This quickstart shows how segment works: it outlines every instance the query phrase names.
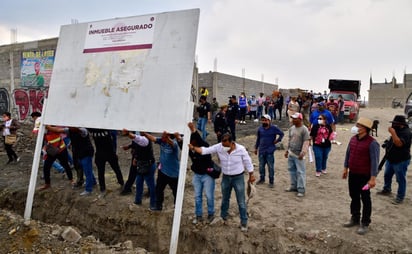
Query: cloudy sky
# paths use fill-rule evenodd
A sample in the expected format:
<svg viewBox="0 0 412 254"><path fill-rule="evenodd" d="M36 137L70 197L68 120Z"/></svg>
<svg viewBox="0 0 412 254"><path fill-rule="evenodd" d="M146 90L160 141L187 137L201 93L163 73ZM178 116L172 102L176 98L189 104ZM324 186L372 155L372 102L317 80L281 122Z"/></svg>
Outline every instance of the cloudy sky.
<svg viewBox="0 0 412 254"><path fill-rule="evenodd" d="M412 73L412 0L243 0L77 0L3 0L0 9L0 45L11 43L10 29L17 29L17 42L22 42L57 37L61 26L76 20L80 23L115 18L195 8L200 8L200 20L196 53L198 65L200 72L213 71L215 59L217 59L217 71L242 77L243 69L246 78L279 84L281 88L300 88L318 91L327 90L328 79L356 79L362 81L362 97L366 97L371 73L375 82L384 82L385 78L390 81L393 75L402 83L404 73Z"/></svg>

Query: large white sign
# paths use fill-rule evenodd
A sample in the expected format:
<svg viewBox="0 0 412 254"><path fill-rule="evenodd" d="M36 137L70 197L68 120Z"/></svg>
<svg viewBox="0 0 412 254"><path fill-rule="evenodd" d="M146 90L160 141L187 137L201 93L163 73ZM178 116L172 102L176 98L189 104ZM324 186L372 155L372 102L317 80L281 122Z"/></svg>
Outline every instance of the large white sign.
<svg viewBox="0 0 412 254"><path fill-rule="evenodd" d="M166 131L183 133L188 120L187 109L190 99L199 16L199 9L194 9L149 15L62 26L59 39L44 119L44 124L112 129L126 129L156 132Z"/></svg>

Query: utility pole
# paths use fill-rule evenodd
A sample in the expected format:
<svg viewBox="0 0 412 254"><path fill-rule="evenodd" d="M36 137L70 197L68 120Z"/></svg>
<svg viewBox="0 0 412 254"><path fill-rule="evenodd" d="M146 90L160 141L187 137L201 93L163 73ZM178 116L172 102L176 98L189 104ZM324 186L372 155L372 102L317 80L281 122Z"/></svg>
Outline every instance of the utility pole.
<svg viewBox="0 0 412 254"><path fill-rule="evenodd" d="M214 61L213 77L212 90L213 90L212 93L212 98L217 98L218 96L218 86L217 79L218 81L217 77L218 73L217 75L217 62L218 60L215 56Z"/></svg>
<svg viewBox="0 0 412 254"><path fill-rule="evenodd" d="M264 79L264 74L261 74L262 87L262 91L260 92L265 93L265 89L263 88L265 88Z"/></svg>
<svg viewBox="0 0 412 254"><path fill-rule="evenodd" d="M17 29L11 29L10 32L11 44L12 44L9 52L10 70L10 98L14 97L13 96L13 93L15 89L14 69L14 44L16 44L17 40ZM10 99L9 104L10 108L11 108L10 112L14 112L14 111L16 107L15 106L14 99Z"/></svg>
<svg viewBox="0 0 412 254"><path fill-rule="evenodd" d="M245 68L242 68L242 72L243 82L243 93L245 93Z"/></svg>

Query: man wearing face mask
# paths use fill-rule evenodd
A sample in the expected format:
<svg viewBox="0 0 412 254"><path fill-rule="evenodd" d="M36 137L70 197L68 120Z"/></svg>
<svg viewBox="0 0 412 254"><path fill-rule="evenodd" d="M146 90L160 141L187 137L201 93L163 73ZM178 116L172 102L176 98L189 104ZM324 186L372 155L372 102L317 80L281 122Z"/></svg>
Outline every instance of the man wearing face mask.
<svg viewBox="0 0 412 254"><path fill-rule="evenodd" d="M392 204L401 204L405 198L406 188L406 176L411 157L410 152L412 134L406 121L405 116L401 115L396 115L392 122L392 126L387 129L391 136L386 144L386 159L384 177L384 185L382 190L377 194L384 195L390 195L393 175L395 174L398 187L397 195Z"/></svg>
<svg viewBox="0 0 412 254"><path fill-rule="evenodd" d="M355 126L351 131L356 134L350 140L346 152L342 177L344 179L348 178L349 192L351 199L351 203L350 208L352 217L349 222L343 225L345 227L359 226L357 233L361 235L368 233L368 227L371 221L372 203L370 195L370 188L374 188L376 184L375 180L378 173L379 155L379 144L370 134L373 123L369 118L360 117ZM363 206L361 218L361 200Z"/></svg>
<svg viewBox="0 0 412 254"><path fill-rule="evenodd" d="M254 154L257 155L259 151L259 167L260 179L257 184L263 184L265 181L265 165L268 164L269 174L269 187L272 188L274 187L274 166L275 160L274 153L276 149L276 144L280 142L284 136L284 133L276 126L271 124L271 117L266 114L261 117L262 126L258 128Z"/></svg>
<svg viewBox="0 0 412 254"><path fill-rule="evenodd" d="M230 133L225 133L222 137L222 142L209 147L196 147L189 143L189 149L195 152L203 155L216 153L220 160L222 173L223 173L221 185L222 196L221 211L221 217L223 221L227 221L228 215L229 203L232 189L234 188L239 210L241 225L241 231L246 233L248 219L245 195L244 168L246 168L249 174L249 182L253 183L255 179L253 172L253 165L250 157L245 147L233 141Z"/></svg>

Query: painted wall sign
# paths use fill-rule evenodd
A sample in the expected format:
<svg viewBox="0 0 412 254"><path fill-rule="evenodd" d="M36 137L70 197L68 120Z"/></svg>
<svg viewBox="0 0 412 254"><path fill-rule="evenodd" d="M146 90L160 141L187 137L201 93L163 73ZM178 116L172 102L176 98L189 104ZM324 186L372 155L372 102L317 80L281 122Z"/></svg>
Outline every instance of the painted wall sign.
<svg viewBox="0 0 412 254"><path fill-rule="evenodd" d="M52 50L34 51L23 51L21 59L21 87L48 87L50 83L54 62L55 54L55 50L51 49Z"/></svg>

